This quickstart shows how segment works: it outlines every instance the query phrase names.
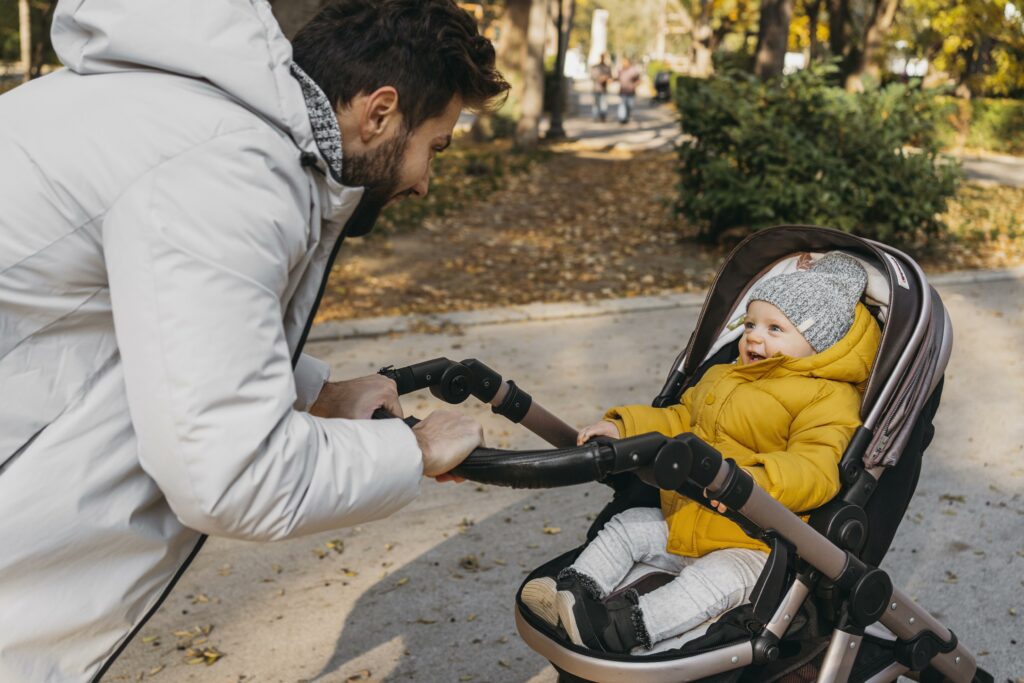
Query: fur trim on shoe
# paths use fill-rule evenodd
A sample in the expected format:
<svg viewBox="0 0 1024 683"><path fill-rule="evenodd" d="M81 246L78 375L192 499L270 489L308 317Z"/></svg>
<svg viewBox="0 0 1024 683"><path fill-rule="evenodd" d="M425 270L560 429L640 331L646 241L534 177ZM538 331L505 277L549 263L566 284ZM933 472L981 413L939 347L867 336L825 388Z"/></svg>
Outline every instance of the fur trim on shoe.
<svg viewBox="0 0 1024 683"><path fill-rule="evenodd" d="M601 600L603 597L600 589L594 579L570 566L561 570L556 577L558 582L569 581L574 581L584 588L591 597L596 600Z"/></svg>
<svg viewBox="0 0 1024 683"><path fill-rule="evenodd" d="M636 589L630 588L624 593L627 600L632 603L631 618L632 624L640 647L646 650L650 650L653 646L652 640L645 624L641 607L639 605L639 594Z"/></svg>

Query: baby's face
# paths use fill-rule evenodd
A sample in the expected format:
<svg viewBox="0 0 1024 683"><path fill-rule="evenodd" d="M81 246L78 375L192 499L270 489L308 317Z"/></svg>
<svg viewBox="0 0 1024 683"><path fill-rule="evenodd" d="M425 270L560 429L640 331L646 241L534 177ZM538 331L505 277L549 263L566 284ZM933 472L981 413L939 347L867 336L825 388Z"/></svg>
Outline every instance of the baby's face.
<svg viewBox="0 0 1024 683"><path fill-rule="evenodd" d="M740 363L745 365L763 360L779 354L794 358L806 357L815 354L814 350L792 323L776 306L763 301L754 301L749 304L744 324L744 331L739 343Z"/></svg>

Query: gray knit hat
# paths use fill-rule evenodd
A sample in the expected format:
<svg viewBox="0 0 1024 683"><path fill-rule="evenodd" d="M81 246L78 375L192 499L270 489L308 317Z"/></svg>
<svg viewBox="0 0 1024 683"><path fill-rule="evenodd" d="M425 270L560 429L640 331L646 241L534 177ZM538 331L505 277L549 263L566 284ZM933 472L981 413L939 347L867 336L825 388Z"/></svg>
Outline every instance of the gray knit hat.
<svg viewBox="0 0 1024 683"><path fill-rule="evenodd" d="M750 301L765 301L780 309L817 353L830 347L846 335L854 319L856 305L863 293L867 282L867 273L855 259L841 252L830 252L811 265L810 269L780 275L757 284L751 291Z"/></svg>

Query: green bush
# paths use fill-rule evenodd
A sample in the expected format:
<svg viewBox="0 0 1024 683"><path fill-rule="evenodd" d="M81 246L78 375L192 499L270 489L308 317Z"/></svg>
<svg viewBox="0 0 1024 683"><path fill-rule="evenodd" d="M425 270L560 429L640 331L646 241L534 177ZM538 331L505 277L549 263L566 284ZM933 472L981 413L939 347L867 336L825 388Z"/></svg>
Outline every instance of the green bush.
<svg viewBox="0 0 1024 683"><path fill-rule="evenodd" d="M945 229L938 216L956 189L959 170L951 160L940 158L933 133L938 114L933 98L900 85L857 95L826 85L829 67L808 70L766 84L738 72L708 80L680 79L676 93L684 139L679 148L680 189L677 210L700 228L699 238L715 242L726 232L754 230L782 223L806 223L830 226L871 238L912 246Z"/></svg>
<svg viewBox="0 0 1024 683"><path fill-rule="evenodd" d="M944 116L940 119L936 133L942 145L949 147L962 145L966 147L1008 154L1024 154L1024 100L987 98L978 98L968 101L947 97L942 99L945 106Z"/></svg>

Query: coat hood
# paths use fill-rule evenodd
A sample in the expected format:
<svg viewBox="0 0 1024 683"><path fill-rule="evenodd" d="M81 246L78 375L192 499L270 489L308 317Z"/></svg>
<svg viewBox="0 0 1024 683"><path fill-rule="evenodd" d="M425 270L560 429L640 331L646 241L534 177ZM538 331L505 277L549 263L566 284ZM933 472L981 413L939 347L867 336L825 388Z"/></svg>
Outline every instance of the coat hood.
<svg viewBox="0 0 1024 683"><path fill-rule="evenodd" d="M775 377L789 375L800 375L849 383L860 387L868 380L878 350L881 337L880 328L866 307L858 302L855 311L854 321L845 336L836 343L823 351L803 358L793 358L785 356L777 356L746 366L737 366L734 371L741 373L749 373L753 376Z"/></svg>
<svg viewBox="0 0 1024 683"><path fill-rule="evenodd" d="M881 333L879 326L865 306L859 302L856 307L854 320L847 334L832 346L819 353L801 359L789 359L785 364L786 369L799 374L806 374L813 377L861 385L869 379L880 343Z"/></svg>
<svg viewBox="0 0 1024 683"><path fill-rule="evenodd" d="M52 29L52 44L63 65L81 75L150 70L205 80L290 135L301 150L317 153L300 85L290 72L292 50L265 0L62 0L56 9Z"/></svg>

